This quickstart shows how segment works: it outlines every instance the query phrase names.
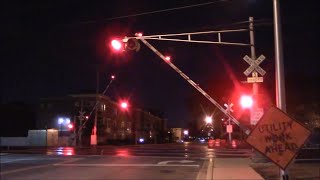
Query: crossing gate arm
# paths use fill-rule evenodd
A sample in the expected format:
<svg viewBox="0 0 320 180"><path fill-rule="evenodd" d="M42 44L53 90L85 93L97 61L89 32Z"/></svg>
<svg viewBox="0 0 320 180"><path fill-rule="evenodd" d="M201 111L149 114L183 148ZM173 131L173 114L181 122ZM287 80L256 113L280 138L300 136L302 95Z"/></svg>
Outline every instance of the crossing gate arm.
<svg viewBox="0 0 320 180"><path fill-rule="evenodd" d="M183 78L191 85L196 89L204 96L221 111L244 131L247 135L250 133L250 129L243 125L234 117L218 103L207 93L197 84L184 73L170 61L166 60L165 56L161 53L153 46L146 40L142 38L139 38L139 40L143 43L149 48L156 54L166 63L173 69Z"/></svg>

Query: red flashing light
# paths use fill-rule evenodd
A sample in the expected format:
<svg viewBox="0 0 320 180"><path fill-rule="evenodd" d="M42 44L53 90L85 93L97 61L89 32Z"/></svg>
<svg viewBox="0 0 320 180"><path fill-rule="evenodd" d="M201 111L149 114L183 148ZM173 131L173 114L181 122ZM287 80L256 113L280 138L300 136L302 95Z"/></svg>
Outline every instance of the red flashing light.
<svg viewBox="0 0 320 180"><path fill-rule="evenodd" d="M68 124L68 128L71 129L73 129L73 124Z"/></svg>
<svg viewBox="0 0 320 180"><path fill-rule="evenodd" d="M112 48L117 51L120 51L123 47L123 45L121 41L117 40L112 40L111 43Z"/></svg>
<svg viewBox="0 0 320 180"><path fill-rule="evenodd" d="M253 103L253 100L251 96L243 95L245 96L241 96L240 103L243 108L251 108Z"/></svg>
<svg viewBox="0 0 320 180"><path fill-rule="evenodd" d="M137 35L135 36L141 37L144 35L140 32L135 34Z"/></svg>

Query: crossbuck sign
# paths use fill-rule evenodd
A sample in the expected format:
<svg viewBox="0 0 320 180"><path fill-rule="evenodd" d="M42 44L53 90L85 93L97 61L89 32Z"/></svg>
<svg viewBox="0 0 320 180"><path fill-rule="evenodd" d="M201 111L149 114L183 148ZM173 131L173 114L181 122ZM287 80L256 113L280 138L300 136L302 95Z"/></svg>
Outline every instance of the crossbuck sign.
<svg viewBox="0 0 320 180"><path fill-rule="evenodd" d="M261 62L263 62L265 60L265 56L263 55L261 55L255 60L246 55L243 59L251 66L245 70L247 71L244 71L244 74L247 76L251 75L249 74L255 71L259 73L262 77L263 76L266 74L266 71L264 70L259 66Z"/></svg>

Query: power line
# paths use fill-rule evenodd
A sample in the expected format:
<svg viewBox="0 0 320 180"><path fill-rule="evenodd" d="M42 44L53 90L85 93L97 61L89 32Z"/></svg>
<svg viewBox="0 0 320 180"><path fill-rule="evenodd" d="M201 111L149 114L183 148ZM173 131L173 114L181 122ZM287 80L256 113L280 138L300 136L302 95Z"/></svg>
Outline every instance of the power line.
<svg viewBox="0 0 320 180"><path fill-rule="evenodd" d="M159 10L145 12L132 14L128 15L126 15L115 17L107 18L100 20L95 20L81 21L77 23L70 24L70 25L81 24L89 24L96 23L99 21L109 21L114 20L123 19L127 18L140 16L153 14L166 12L171 11L180 10L184 9L191 8L208 5L214 4L222 2L227 2L232 0L217 0L215 1L214 1L203 3L178 7L170 8Z"/></svg>

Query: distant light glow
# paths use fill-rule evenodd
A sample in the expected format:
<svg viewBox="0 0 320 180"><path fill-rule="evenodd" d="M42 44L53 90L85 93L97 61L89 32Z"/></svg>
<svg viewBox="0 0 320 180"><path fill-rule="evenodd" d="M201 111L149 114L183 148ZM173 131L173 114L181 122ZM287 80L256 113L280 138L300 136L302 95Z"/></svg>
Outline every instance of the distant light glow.
<svg viewBox="0 0 320 180"><path fill-rule="evenodd" d="M143 137L142 139L141 137L139 140L140 143L143 143L144 141Z"/></svg>
<svg viewBox="0 0 320 180"><path fill-rule="evenodd" d="M73 125L72 124L68 124L68 128L71 129L73 128Z"/></svg>
<svg viewBox="0 0 320 180"><path fill-rule="evenodd" d="M128 157L130 156L130 154L128 150L126 149L119 149L121 150L117 150L116 153L117 156Z"/></svg>
<svg viewBox="0 0 320 180"><path fill-rule="evenodd" d="M171 59L171 57L169 56L165 56L165 59L168 61L172 60Z"/></svg>
<svg viewBox="0 0 320 180"><path fill-rule="evenodd" d="M65 121L66 124L70 124L70 118L66 118Z"/></svg>
<svg viewBox="0 0 320 180"><path fill-rule="evenodd" d="M118 51L119 50L122 48L122 43L118 40L112 40L111 43L112 47L116 50Z"/></svg>
<svg viewBox="0 0 320 180"><path fill-rule="evenodd" d="M115 76L113 75L112 74L111 79L115 79Z"/></svg>

